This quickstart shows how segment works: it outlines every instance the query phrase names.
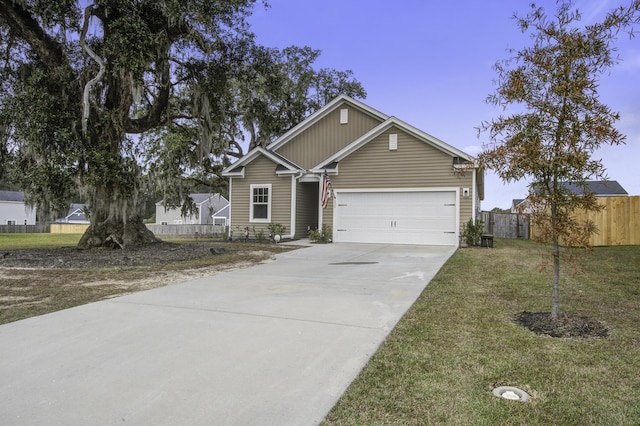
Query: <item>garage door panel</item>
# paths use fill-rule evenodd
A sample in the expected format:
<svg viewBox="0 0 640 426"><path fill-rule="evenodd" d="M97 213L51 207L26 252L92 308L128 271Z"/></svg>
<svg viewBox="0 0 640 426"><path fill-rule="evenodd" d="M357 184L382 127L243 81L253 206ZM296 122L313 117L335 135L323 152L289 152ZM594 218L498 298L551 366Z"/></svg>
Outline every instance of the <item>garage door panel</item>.
<svg viewBox="0 0 640 426"><path fill-rule="evenodd" d="M334 237L337 242L356 242L457 245L456 191L407 191L403 192L336 192L337 198L334 227Z"/></svg>

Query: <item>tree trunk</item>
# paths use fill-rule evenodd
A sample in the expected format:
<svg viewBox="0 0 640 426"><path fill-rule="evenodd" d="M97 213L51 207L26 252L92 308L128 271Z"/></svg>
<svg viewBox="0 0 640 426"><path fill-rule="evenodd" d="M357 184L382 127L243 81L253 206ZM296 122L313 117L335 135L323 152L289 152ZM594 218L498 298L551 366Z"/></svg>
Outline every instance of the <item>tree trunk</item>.
<svg viewBox="0 0 640 426"><path fill-rule="evenodd" d="M120 220L108 220L98 223L92 223L81 238L77 246L80 249L87 249L101 247L118 248L125 249L155 243L159 241L151 231L146 226L140 217L132 217L125 224Z"/></svg>
<svg viewBox="0 0 640 426"><path fill-rule="evenodd" d="M559 290L560 268L560 249L559 238L557 230L557 207L553 204L551 207L551 217L553 237L553 270L552 293L552 301L551 318L556 319L559 314Z"/></svg>
<svg viewBox="0 0 640 426"><path fill-rule="evenodd" d="M559 289L560 267L560 249L557 237L553 244L553 272L552 295L552 304L551 317L554 319L558 317L559 313Z"/></svg>

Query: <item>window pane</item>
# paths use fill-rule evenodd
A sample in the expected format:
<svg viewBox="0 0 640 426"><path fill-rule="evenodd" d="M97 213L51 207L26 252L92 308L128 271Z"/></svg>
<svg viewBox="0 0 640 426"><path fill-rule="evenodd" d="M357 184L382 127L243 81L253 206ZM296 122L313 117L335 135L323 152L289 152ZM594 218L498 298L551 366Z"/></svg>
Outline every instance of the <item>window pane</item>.
<svg viewBox="0 0 640 426"><path fill-rule="evenodd" d="M256 219L267 219L268 208L268 204L255 204L253 207L253 218Z"/></svg>
<svg viewBox="0 0 640 426"><path fill-rule="evenodd" d="M256 203L268 203L268 196L269 188L264 187L260 187L258 188L254 188L253 191L253 202Z"/></svg>

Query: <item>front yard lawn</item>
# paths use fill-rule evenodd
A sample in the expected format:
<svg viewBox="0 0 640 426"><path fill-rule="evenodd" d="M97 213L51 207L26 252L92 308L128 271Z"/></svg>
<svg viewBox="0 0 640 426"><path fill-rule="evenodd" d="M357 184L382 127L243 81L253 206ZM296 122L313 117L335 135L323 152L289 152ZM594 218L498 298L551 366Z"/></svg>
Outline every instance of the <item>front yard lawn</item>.
<svg viewBox="0 0 640 426"><path fill-rule="evenodd" d="M573 425L596 424L638 424L640 415L640 246L604 247L584 253L583 270L564 262L561 273L561 310L599 320L609 327L607 338L558 338L535 334L514 321L515 316L524 311L551 311L551 271L541 269L541 247L529 241L498 240L493 249L471 248L458 250L429 285L325 419L324 425L400 424L404 425L445 424L554 424ZM517 386L532 395L529 403L496 398L491 392L496 386Z"/></svg>

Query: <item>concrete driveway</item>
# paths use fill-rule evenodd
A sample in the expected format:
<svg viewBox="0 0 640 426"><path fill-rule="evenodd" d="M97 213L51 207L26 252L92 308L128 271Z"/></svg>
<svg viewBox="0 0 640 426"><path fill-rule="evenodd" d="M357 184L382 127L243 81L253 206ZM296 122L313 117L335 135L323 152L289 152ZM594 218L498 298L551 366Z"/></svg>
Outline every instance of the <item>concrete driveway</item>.
<svg viewBox="0 0 640 426"><path fill-rule="evenodd" d="M367 244L328 244L309 247L279 255L275 262L147 291L0 326L0 423L4 425L111 425L115 424L184 425L314 425L321 421L409 307L455 249L451 247L377 245Z"/></svg>

